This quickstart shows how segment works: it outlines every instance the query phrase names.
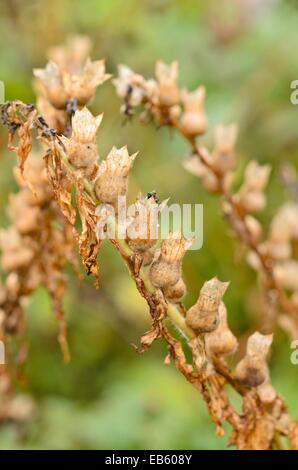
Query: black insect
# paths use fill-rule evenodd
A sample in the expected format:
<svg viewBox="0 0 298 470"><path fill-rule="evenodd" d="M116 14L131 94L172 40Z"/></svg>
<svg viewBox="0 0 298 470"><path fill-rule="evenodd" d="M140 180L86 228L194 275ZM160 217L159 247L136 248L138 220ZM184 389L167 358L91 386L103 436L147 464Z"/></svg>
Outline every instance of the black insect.
<svg viewBox="0 0 298 470"><path fill-rule="evenodd" d="M152 192L148 192L146 198L147 196L147 199L153 198L156 203L159 203L159 199L157 195L156 191L150 191Z"/></svg>

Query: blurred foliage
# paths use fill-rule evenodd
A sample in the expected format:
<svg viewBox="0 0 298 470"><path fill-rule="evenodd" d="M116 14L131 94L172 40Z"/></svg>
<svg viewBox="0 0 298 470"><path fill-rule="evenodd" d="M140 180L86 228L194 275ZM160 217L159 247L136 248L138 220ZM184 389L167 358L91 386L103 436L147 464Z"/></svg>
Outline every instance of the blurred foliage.
<svg viewBox="0 0 298 470"><path fill-rule="evenodd" d="M47 47L64 41L69 33L87 33L95 42L92 58L106 57L108 71L115 73L118 63L124 63L147 76L152 76L156 59L180 61L180 83L192 88L203 82L207 89L207 109L211 128L205 143L211 143L213 126L220 122L238 121L241 131L238 147L240 179L245 162L251 157L273 165L273 175L269 190L268 210L260 217L266 225L287 194L280 183L279 166L285 160L296 164L298 155L297 108L290 103L290 82L298 77L297 47L298 43L298 1L251 0L226 0L218 1L180 0L87 0L1 0L0 5L0 22L1 40L0 61L1 79L5 83L7 99L19 98L29 102L34 101L31 68L45 64ZM110 246L105 246L100 254L101 274L101 290L97 293L89 280L80 287L72 275L65 303L72 354L71 365L63 365L56 339L57 326L51 315L48 298L43 291L37 292L27 310L28 333L30 349L26 373L27 380L22 389L33 396L38 404L37 415L31 423L17 429L12 423L0 429L0 448L48 448L191 449L226 448L227 439L214 437L214 428L198 395L172 367L164 367L165 345L158 342L144 357L139 357L131 346L148 326L147 307L137 294L121 261ZM130 152L140 150L129 189L133 198L141 187L144 192L155 189L161 198L170 196L172 202L200 202L204 204L204 244L200 252L188 252L184 265L189 292L186 301L189 306L194 300L204 280L216 275L223 280L232 280L226 298L231 326L235 333L244 338L256 327L261 305L255 275L245 262L236 242L229 237L229 230L220 216L217 198L206 194L196 179L181 168L181 161L188 150L180 138L134 121L124 126L119 111L120 104L108 82L100 88L91 109L106 113L98 140L102 157L114 145L128 144ZM298 416L296 396L298 368L290 364L289 340L277 331L271 362L273 383L287 399L291 413ZM15 190L11 169L15 158L5 150L6 136L0 134L1 164L0 181L1 203L1 223L6 224L5 210L8 193Z"/></svg>

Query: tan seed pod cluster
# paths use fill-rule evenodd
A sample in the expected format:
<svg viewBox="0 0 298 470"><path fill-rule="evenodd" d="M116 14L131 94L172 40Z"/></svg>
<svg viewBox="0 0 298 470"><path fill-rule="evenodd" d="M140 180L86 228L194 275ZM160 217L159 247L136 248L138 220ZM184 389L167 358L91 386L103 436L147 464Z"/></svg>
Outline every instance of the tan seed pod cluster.
<svg viewBox="0 0 298 470"><path fill-rule="evenodd" d="M187 311L186 320L187 325L194 330L197 334L206 333L213 331L217 328L219 320L219 307L223 296L229 284L228 282L221 282L216 277L206 282L205 282L200 292L197 302Z"/></svg>
<svg viewBox="0 0 298 470"><path fill-rule="evenodd" d="M249 387L257 387L268 381L269 375L266 359L272 342L273 336L271 335L263 335L257 332L249 337L247 344L246 356L238 363L235 372L235 376L240 382Z"/></svg>
<svg viewBox="0 0 298 470"><path fill-rule="evenodd" d="M85 63L80 70L75 73L68 72L62 69L53 61L48 62L44 69L34 69L34 76L39 80L43 89L43 94L56 109L60 110L65 109L67 101L71 99L76 99L80 107L86 105L93 97L97 87L111 77L105 73L105 65L103 60L96 61L92 62L88 57Z"/></svg>
<svg viewBox="0 0 298 470"><path fill-rule="evenodd" d="M64 85L64 76L80 75L87 60L92 46L92 43L89 38L85 36L75 35L68 38L65 44L56 46L51 48L48 53L49 64L43 69L36 69L35 74L36 78L34 84L35 89L37 93L37 108L50 127L56 129L58 133L63 134L68 125L69 116L66 104L69 97L66 89ZM77 97L72 95L71 97L74 101Z"/></svg>

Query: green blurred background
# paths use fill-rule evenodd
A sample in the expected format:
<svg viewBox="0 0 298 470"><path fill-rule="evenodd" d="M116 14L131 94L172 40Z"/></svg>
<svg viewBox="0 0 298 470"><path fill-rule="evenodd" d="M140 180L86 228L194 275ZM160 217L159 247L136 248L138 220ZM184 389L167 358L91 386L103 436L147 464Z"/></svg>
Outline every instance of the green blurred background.
<svg viewBox="0 0 298 470"><path fill-rule="evenodd" d="M290 82L298 78L298 2L270 0L122 0L0 0L0 78L6 85L6 99L18 98L28 102L35 101L31 83L32 68L45 65L47 47L61 43L71 33L89 34L95 43L92 59L106 58L108 72L116 73L118 63L124 63L147 76L152 76L156 59L170 61L177 59L180 65L180 83L192 88L203 82L207 89L207 109L211 129L217 123L238 122L241 130L238 144L239 182L245 164L251 158L274 166L268 194L268 207L260 217L266 227L277 209L288 196L280 181L280 165L284 160L296 165L298 153L298 108L290 103ZM0 427L0 448L158 449L212 449L227 448L227 437L217 438L202 401L196 392L173 367L162 365L167 347L159 340L144 356L139 356L131 346L149 326L147 307L139 297L117 253L107 243L100 252L101 288L97 293L89 279L80 287L71 272L65 304L72 358L70 365L64 365L57 342L57 325L52 316L46 291L38 290L26 310L30 348L26 371L27 383L20 388L36 400L37 410L32 421L21 426L7 424ZM140 151L131 179L130 192L132 199L140 189L145 192L156 189L161 199L170 196L172 202L199 202L204 204L204 244L202 250L186 254L184 265L185 279L189 287L186 304L191 305L204 281L216 275L222 280L232 280L225 297L231 326L237 336L244 339L258 326L258 317L262 307L255 274L246 264L238 243L229 236L229 229L221 218L217 197L207 195L197 179L182 169L181 163L188 150L184 142L166 130L157 130L152 126L142 126L137 119L125 126L119 112L120 103L108 81L100 88L91 107L94 112L104 112L104 120L99 133L98 142L101 156L105 156L112 145L128 145L130 152ZM298 418L297 390L298 384L298 366L291 365L289 339L277 330L271 359L272 381L288 402L291 413ZM16 190L11 170L16 158L5 150L6 136L0 133L1 168L0 177L1 225L7 225L6 206L9 192ZM209 130L205 140L210 144L213 134Z"/></svg>

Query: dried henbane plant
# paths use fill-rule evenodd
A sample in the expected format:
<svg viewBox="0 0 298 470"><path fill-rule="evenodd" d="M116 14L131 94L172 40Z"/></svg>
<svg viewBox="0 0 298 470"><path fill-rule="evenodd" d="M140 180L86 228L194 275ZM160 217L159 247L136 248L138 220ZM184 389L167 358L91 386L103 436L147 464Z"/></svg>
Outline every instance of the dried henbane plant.
<svg viewBox="0 0 298 470"><path fill-rule="evenodd" d="M248 340L246 355L232 372L226 358L237 350L238 342L228 326L226 307L222 298L229 284L216 278L206 281L199 291L196 303L188 311L181 302L186 290L182 272L183 257L191 242L178 233L169 233L160 243L158 239L158 211L162 210L165 202L160 203L155 192L138 195L128 220L125 237L119 237L120 222L118 200L127 195L129 174L137 154L130 155L126 147L112 149L105 159L99 160L96 137L103 115L94 116L86 107L97 86L107 78L102 62L84 61L88 42L84 39L80 57L74 56L71 43L64 49L53 49L50 63L45 70L34 72L41 82L37 86L43 106L43 114L39 114L36 108L17 101L2 105L2 121L8 130L10 147L18 154L20 173L27 185L21 188L33 202L41 179L32 181L26 174L36 157L31 152L33 137L42 144L44 158L46 182L43 187L49 188L49 206L55 206L55 221L59 217L56 208L60 207L60 233L64 233L61 227L72 227L73 239L77 244L86 272L98 278L97 254L103 242L104 234L111 233L109 239L125 263L140 295L146 300L152 320L152 328L142 336L139 351L145 351L157 338L163 338L168 345L167 365L172 360L177 368L200 393L216 426L216 434L223 435L223 422L228 422L233 430L229 442L241 449L271 449L285 447L298 449L298 426L288 414L285 402L271 385L267 361L273 335L254 333ZM234 164L235 127L218 130L216 147L212 155L198 147L195 138L206 130L206 119L203 109L204 90L200 87L193 95L186 91L181 93L176 84L177 64L168 67L160 63L157 68L157 80L146 81L126 68L121 67L121 77L115 81L118 91L125 99L124 112L131 116L132 107L145 104L146 116L152 113L159 124L175 125L188 139L198 159L198 166L209 189L221 191L224 196L224 211L240 234L245 225L244 238L263 264L266 277L271 289L281 285L282 274L266 267L272 256L263 253L248 227L260 227L249 212L258 209L264 204L263 190L269 171L253 163L247 171L245 182L237 195L229 195L230 177ZM17 234L27 239L21 245L26 252L24 264L33 267L30 241L35 237ZM238 393L242 400L241 411L237 411L229 399L228 384ZM192 361L186 361L184 346L192 352ZM9 311L3 307L4 326L9 316ZM12 262L5 269L14 271L18 269ZM182 336L171 332L171 323ZM74 245L69 245L72 260ZM31 206L39 207L34 201Z"/></svg>

